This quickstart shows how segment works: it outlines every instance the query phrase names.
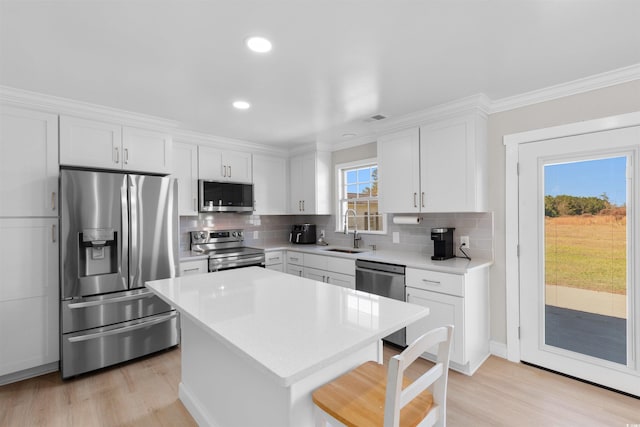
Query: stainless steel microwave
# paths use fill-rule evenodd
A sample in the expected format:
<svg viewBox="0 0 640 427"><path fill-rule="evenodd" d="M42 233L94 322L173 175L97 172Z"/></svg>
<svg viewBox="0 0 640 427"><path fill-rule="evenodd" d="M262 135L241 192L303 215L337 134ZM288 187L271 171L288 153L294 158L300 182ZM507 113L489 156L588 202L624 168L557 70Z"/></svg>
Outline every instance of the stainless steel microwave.
<svg viewBox="0 0 640 427"><path fill-rule="evenodd" d="M252 212L254 208L253 184L226 182L206 180L199 180L199 212Z"/></svg>

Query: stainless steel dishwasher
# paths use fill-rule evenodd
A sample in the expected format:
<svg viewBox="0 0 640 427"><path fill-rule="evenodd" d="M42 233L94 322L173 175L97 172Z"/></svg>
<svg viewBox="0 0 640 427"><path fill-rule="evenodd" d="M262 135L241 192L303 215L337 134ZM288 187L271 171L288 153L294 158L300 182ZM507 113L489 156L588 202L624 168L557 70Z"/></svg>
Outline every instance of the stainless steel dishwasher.
<svg viewBox="0 0 640 427"><path fill-rule="evenodd" d="M382 296L402 301L405 301L405 266L385 263L361 260L356 260L356 290L363 291ZM383 339L395 345L406 347L406 331L403 327L402 329L387 336Z"/></svg>

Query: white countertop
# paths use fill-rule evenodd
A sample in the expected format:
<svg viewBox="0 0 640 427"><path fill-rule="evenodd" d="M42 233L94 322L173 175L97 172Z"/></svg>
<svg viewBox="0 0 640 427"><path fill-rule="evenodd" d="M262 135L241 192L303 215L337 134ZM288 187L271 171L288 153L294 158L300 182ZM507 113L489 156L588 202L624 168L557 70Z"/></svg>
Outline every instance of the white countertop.
<svg viewBox="0 0 640 427"><path fill-rule="evenodd" d="M410 268L424 269L434 271L457 274L465 274L467 271L492 265L493 261L485 259L476 258L469 260L462 258L453 258L441 261L437 261L431 260L430 255L412 251L378 250L373 251L369 249L356 249L363 252L352 254L328 251L328 249L336 248L352 250L351 248L342 247L330 245L329 246L284 244L280 246L261 247L266 251L282 250L295 251L352 259L359 259L403 265Z"/></svg>
<svg viewBox="0 0 640 427"><path fill-rule="evenodd" d="M427 315L429 309L419 306L257 267L250 267L213 273L147 282L148 288L206 330L215 338L261 369L272 374L277 381L286 386L336 361L357 349L375 342L387 335Z"/></svg>

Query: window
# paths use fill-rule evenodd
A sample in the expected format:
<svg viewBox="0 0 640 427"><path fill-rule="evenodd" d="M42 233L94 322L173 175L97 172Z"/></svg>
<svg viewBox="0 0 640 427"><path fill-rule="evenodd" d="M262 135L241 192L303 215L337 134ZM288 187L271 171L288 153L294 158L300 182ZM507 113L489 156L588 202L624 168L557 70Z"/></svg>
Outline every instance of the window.
<svg viewBox="0 0 640 427"><path fill-rule="evenodd" d="M336 165L338 192L338 204L336 224L337 231L344 231L345 213L348 212L347 219L348 230L352 231L357 228L358 232L386 234L386 217L379 211L378 192L378 168L376 159L368 159L363 161L340 165Z"/></svg>

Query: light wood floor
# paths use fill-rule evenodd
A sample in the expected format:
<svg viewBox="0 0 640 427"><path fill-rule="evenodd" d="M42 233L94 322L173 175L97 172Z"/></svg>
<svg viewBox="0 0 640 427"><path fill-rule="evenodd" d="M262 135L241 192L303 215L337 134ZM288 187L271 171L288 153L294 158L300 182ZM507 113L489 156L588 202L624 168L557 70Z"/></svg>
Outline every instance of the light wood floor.
<svg viewBox="0 0 640 427"><path fill-rule="evenodd" d="M175 349L131 363L63 382L58 372L0 387L0 426L195 426L196 424L177 397L180 375L180 349ZM451 370L448 395L448 423L449 427L464 426L626 426L640 423L640 400L609 391L524 365L511 363L491 356L472 378ZM430 362L419 360L407 371L407 376L415 377L430 367ZM396 349L385 347L385 359L396 353Z"/></svg>

